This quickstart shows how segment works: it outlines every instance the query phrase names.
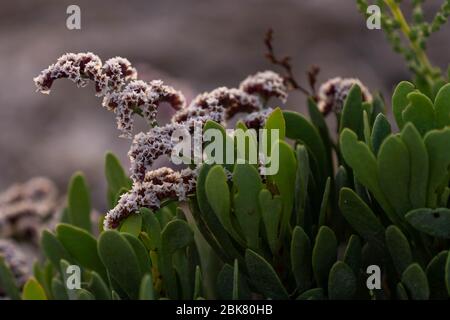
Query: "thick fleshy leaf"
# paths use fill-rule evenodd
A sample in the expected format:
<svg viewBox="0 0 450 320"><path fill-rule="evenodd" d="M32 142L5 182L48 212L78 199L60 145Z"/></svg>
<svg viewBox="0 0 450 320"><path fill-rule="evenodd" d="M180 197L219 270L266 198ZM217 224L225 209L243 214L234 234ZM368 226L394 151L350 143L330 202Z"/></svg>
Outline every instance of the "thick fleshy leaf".
<svg viewBox="0 0 450 320"><path fill-rule="evenodd" d="M0 287L2 291L6 293L7 296L11 299L15 300L19 300L20 298L19 288L18 287L15 279L13 274L8 266L5 262L5 258L2 256L0 256Z"/></svg>
<svg viewBox="0 0 450 320"><path fill-rule="evenodd" d="M91 278L88 285L89 291L94 295L96 300L110 300L111 298L111 293L108 287L105 282L100 276L99 274L94 271L94 272L91 273Z"/></svg>
<svg viewBox="0 0 450 320"><path fill-rule="evenodd" d="M450 209L444 208L438 208L434 209L426 208L421 208L410 211L406 216L407 221L416 229L429 235L446 239L450 239Z"/></svg>
<svg viewBox="0 0 450 320"><path fill-rule="evenodd" d="M310 240L304 231L300 226L296 226L293 231L291 243L291 250L290 254L293 274L296 281L298 292L303 292L309 288L311 284L312 267L311 266L311 256L312 256Z"/></svg>
<svg viewBox="0 0 450 320"><path fill-rule="evenodd" d="M205 185L206 194L209 204L226 230L227 230L230 235L243 246L245 246L245 242L235 229L231 212L230 197L230 193L227 182L227 178L223 168L219 165L215 165L209 172L206 178Z"/></svg>
<svg viewBox="0 0 450 320"><path fill-rule="evenodd" d="M142 217L142 225L144 230L147 234L149 238L150 244L150 248L153 250L158 250L161 246L161 227L159 222L155 215L149 209L145 208L141 208L140 212Z"/></svg>
<svg viewBox="0 0 450 320"><path fill-rule="evenodd" d="M69 298L67 294L66 289L61 280L55 277L52 280L51 286L52 290L53 299L58 300L69 300Z"/></svg>
<svg viewBox="0 0 450 320"><path fill-rule="evenodd" d="M142 225L142 216L138 214L132 214L123 221L120 227L120 232L127 233L132 235L136 237L138 237L141 231Z"/></svg>
<svg viewBox="0 0 450 320"><path fill-rule="evenodd" d="M203 164L201 167L197 180L196 197L197 201L191 201L191 211L197 223L198 228L203 231L201 232L212 248L220 255L223 260L231 263L233 261L233 257L239 257L240 261L244 259L235 248L232 243L229 235L226 231L215 213L211 207L207 199L205 184L206 179L212 167L211 165Z"/></svg>
<svg viewBox="0 0 450 320"><path fill-rule="evenodd" d="M324 291L322 288L313 288L315 289L311 289L301 294L297 299L298 300L325 300L326 298Z"/></svg>
<svg viewBox="0 0 450 320"><path fill-rule="evenodd" d="M122 188L129 189L131 186L131 181L126 174L120 162L114 154L110 152L108 152L105 157L105 174L109 189L111 190L114 195L117 195Z"/></svg>
<svg viewBox="0 0 450 320"><path fill-rule="evenodd" d="M217 281L216 286L219 299L229 300L233 300L233 290L235 286L235 271L234 267L230 266L229 264L225 264L220 271L217 277ZM248 286L247 282L241 274L238 277L238 295L240 299L251 299L251 292Z"/></svg>
<svg viewBox="0 0 450 320"><path fill-rule="evenodd" d="M377 160L369 148L365 143L358 141L356 134L350 130L346 129L340 134L340 145L342 154L347 164L353 169L355 177L357 178L359 182L369 189L388 214L393 215L392 209L391 208L381 189L378 179L378 169Z"/></svg>
<svg viewBox="0 0 450 320"><path fill-rule="evenodd" d="M402 284L403 283L399 282L396 287L396 295L398 300L409 300L407 292L405 288Z"/></svg>
<svg viewBox="0 0 450 320"><path fill-rule="evenodd" d="M409 153L410 167L409 199L413 208L418 208L426 206L427 185L428 183L429 163L427 150L420 134L412 124L407 124L401 132L401 139L407 148Z"/></svg>
<svg viewBox="0 0 450 320"><path fill-rule="evenodd" d="M130 234L126 233L122 234L122 235L129 243L132 247L137 258L141 269L142 274L148 273L151 272L152 263L150 257L149 253L142 242L137 238Z"/></svg>
<svg viewBox="0 0 450 320"><path fill-rule="evenodd" d="M371 142L374 154L377 155L380 147L385 138L389 136L391 133L391 126L385 115L381 113L379 113L376 118L374 123L373 126L371 137Z"/></svg>
<svg viewBox="0 0 450 320"><path fill-rule="evenodd" d="M331 164L331 141L328 126L325 120L323 115L318 108L316 102L312 98L308 98L308 110L310 117L312 123L318 130L324 144L328 160Z"/></svg>
<svg viewBox="0 0 450 320"><path fill-rule="evenodd" d="M352 269L355 276L357 276L360 274L360 270L362 265L362 246L361 241L359 237L355 235L352 235L349 240L345 251L343 260L345 263L347 265Z"/></svg>
<svg viewBox="0 0 450 320"><path fill-rule="evenodd" d="M337 247L338 243L334 232L330 228L326 226L322 226L319 230L316 239L314 247L312 253L312 266L315 278L318 285L323 288L327 288L328 278L329 272L332 266L336 262L337 254Z"/></svg>
<svg viewBox="0 0 450 320"><path fill-rule="evenodd" d="M116 231L105 231L100 236L98 240L98 252L101 259L111 277L115 280L131 299L138 299L140 282L143 276L139 262L139 261L132 247L126 239Z"/></svg>
<svg viewBox="0 0 450 320"><path fill-rule="evenodd" d="M350 90L347 97L345 101L340 120L340 127L339 132L342 132L346 128L350 129L357 134L359 138L363 138L363 115L362 96L361 89L358 85L354 85Z"/></svg>
<svg viewBox="0 0 450 320"><path fill-rule="evenodd" d="M294 195L293 191L295 188L297 164L295 156L290 146L285 141L279 141L279 167L278 174L269 177L275 184L281 196L281 199L283 203L283 212L281 220L281 228L280 233L282 234L288 231L294 203Z"/></svg>
<svg viewBox="0 0 450 320"><path fill-rule="evenodd" d="M236 164L233 174L234 204L234 213L242 230L245 230L244 235L246 239L247 247L258 251L259 243L259 235L261 216L259 203L259 195L263 187L263 185L259 174L256 168L249 164Z"/></svg>
<svg viewBox="0 0 450 320"><path fill-rule="evenodd" d="M371 243L379 248L384 248L384 227L367 204L352 190L348 188L342 188L340 193L339 206L343 215L348 222L362 238Z"/></svg>
<svg viewBox="0 0 450 320"><path fill-rule="evenodd" d="M155 295L153 286L153 282L151 274L147 273L142 279L140 287L139 300L153 300L155 299Z"/></svg>
<svg viewBox="0 0 450 320"><path fill-rule="evenodd" d="M91 232L91 219L90 221L91 203L90 196L86 182L84 176L80 173L76 173L72 178L69 185L68 196L68 211L71 224L84 229L89 232Z"/></svg>
<svg viewBox="0 0 450 320"><path fill-rule="evenodd" d="M445 271L446 263L448 255L448 251L442 251L433 258L428 265L426 269L426 274L428 279L430 290L430 299L434 300L437 299L448 299L449 295L446 288L445 279Z"/></svg>
<svg viewBox="0 0 450 320"><path fill-rule="evenodd" d="M378 174L380 186L389 202L394 208L398 216L403 216L411 207L409 199L410 167L410 162L408 149L402 141L400 137L392 135L386 139L381 146L378 155Z"/></svg>
<svg viewBox="0 0 450 320"><path fill-rule="evenodd" d="M429 298L430 294L428 282L426 275L422 268L416 263L412 263L403 273L401 279L403 285L407 291L410 298L414 300L426 300Z"/></svg>
<svg viewBox="0 0 450 320"><path fill-rule="evenodd" d="M304 117L300 114L295 112L285 111L284 116L286 123L286 136L289 138L300 141L307 146L317 161L317 167L319 170L320 175L319 179L324 183L326 178L329 174L330 165L327 161L327 151L320 135L316 128Z"/></svg>
<svg viewBox="0 0 450 320"><path fill-rule="evenodd" d="M279 195L272 196L271 192L266 189L260 190L259 198L259 202L261 210L262 219L264 224L265 229L268 243L271 250L274 254L277 252L279 244L279 233L278 233L281 217L283 203Z"/></svg>
<svg viewBox="0 0 450 320"><path fill-rule="evenodd" d="M437 128L442 128L450 125L450 84L445 84L438 92L434 102L434 107L436 115L436 124Z"/></svg>
<svg viewBox="0 0 450 320"><path fill-rule="evenodd" d="M194 241L193 231L185 221L181 220L173 220L166 225L162 232L162 249L160 253L161 256L160 261L160 271L163 277L165 288L169 297L174 299L178 298L179 294L177 287L178 286L175 271L173 267L173 255L176 251L184 249Z"/></svg>
<svg viewBox="0 0 450 320"><path fill-rule="evenodd" d="M92 293L85 289L81 288L77 290L77 300L95 300L95 296Z"/></svg>
<svg viewBox="0 0 450 320"><path fill-rule="evenodd" d="M425 137L424 141L428 152L429 160L429 171L427 202L427 206L432 208L436 207L438 194L440 190L439 189L448 184L448 169L450 165L450 127L442 130L429 132Z"/></svg>
<svg viewBox="0 0 450 320"><path fill-rule="evenodd" d="M402 114L405 109L409 105L408 94L415 91L415 87L412 83L405 81L401 81L397 86L392 97L393 113L399 128L402 129L404 125Z"/></svg>
<svg viewBox="0 0 450 320"><path fill-rule="evenodd" d="M411 249L408 240L399 228L391 224L386 230L386 235L385 233L386 240L386 244L390 254L395 267L400 276L405 270L413 261Z"/></svg>
<svg viewBox="0 0 450 320"><path fill-rule="evenodd" d="M319 216L318 226L319 228L324 225L326 224L327 214L328 204L330 196L331 179L332 178L328 177L322 199Z"/></svg>
<svg viewBox="0 0 450 320"><path fill-rule="evenodd" d="M295 189L295 200L294 198L295 211L297 214L297 224L304 227L305 225L305 210L307 198L308 185L309 181L309 177L311 173L309 164L309 160L308 153L306 147L302 145L298 145L296 149L297 167Z"/></svg>
<svg viewBox="0 0 450 320"><path fill-rule="evenodd" d="M59 224L56 229L57 238L62 243L64 247L69 253L73 257L84 267L96 271L106 279L106 271L97 251L97 241L92 235L83 229L67 224Z"/></svg>
<svg viewBox="0 0 450 320"><path fill-rule="evenodd" d="M276 273L270 264L262 257L253 251L247 248L245 256L246 265L252 282L255 287L267 298L272 299L279 299L283 300L288 299L288 294L282 284Z"/></svg>
<svg viewBox="0 0 450 320"><path fill-rule="evenodd" d="M59 269L60 265L60 262L62 259L71 262L74 260L70 255L61 242L48 230L43 230L40 243L42 249L49 260L53 265L54 268Z"/></svg>
<svg viewBox="0 0 450 320"><path fill-rule="evenodd" d="M408 99L411 103L403 110L402 115L404 124L405 124L411 121L421 134L424 135L429 131L436 128L436 124L435 115L433 104L431 100L425 95L419 92L413 92L408 94Z"/></svg>
<svg viewBox="0 0 450 320"><path fill-rule="evenodd" d="M36 279L32 278L31 278L25 283L22 295L22 299L25 300L47 300L44 289L42 287Z"/></svg>
<svg viewBox="0 0 450 320"><path fill-rule="evenodd" d="M341 261L337 261L332 267L330 271L328 285L328 295L330 300L348 300L353 298L356 292L357 286L357 279L352 270L348 265Z"/></svg>
<svg viewBox="0 0 450 320"><path fill-rule="evenodd" d="M285 119L284 119L282 110L280 108L276 108L273 112L271 112L267 119L265 123L265 128L269 130L275 129L279 130L279 139L282 140L285 138L286 132L286 128Z"/></svg>

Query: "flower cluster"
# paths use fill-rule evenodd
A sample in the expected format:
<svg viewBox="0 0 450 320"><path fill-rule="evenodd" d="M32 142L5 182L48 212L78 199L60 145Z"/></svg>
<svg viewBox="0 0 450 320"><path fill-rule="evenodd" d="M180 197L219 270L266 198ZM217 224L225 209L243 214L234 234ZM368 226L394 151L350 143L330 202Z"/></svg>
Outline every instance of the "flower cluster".
<svg viewBox="0 0 450 320"><path fill-rule="evenodd" d="M167 167L163 167L147 173L143 182L135 182L131 190L121 196L116 207L109 211L104 221L104 229L113 229L118 227L121 221L133 213L137 212L139 208L144 207L156 210L160 208L161 202L167 199L173 199L186 200L187 195L195 190L197 173L196 170L186 169L179 171L175 171Z"/></svg>
<svg viewBox="0 0 450 320"><path fill-rule="evenodd" d="M108 60L103 64L98 56L91 53L69 53L62 56L34 79L39 92L49 93L54 81L63 78L68 78L83 88L90 81L94 83L96 94L103 97L103 106L116 115L118 129L122 132L122 136L131 137L133 126L133 115L138 114L148 121L152 128L146 133L140 133L135 136L128 154L131 161L131 176L134 184L129 192L122 195L117 206L108 212L105 221L105 228L115 228L125 218L142 207L157 209L165 198L185 199L186 195L195 189L195 170L187 169L177 172L167 168L150 171L154 161L164 155L171 155L174 145L172 135L174 131L180 129L192 132L196 126L202 127L206 121L211 120L226 126L226 121L239 113L250 113L247 123L251 126L262 126L269 112L264 106L269 98L276 97L285 102L288 90L282 77L271 71L264 71L248 77L236 88L221 87L199 95L187 107L183 95L171 87L164 85L162 81L156 80L149 83L137 79L137 73L128 60L118 57ZM157 111L160 103L167 103L177 110L170 123L163 126L156 126Z"/></svg>
<svg viewBox="0 0 450 320"><path fill-rule="evenodd" d="M86 86L89 80L94 83L97 96L104 96L103 106L116 114L118 129L122 132L121 136L131 138L133 126L133 113L141 114L153 127L155 123L157 109L160 103L167 103L177 110L184 108L185 100L183 95L171 87L164 85L162 81L153 81L149 83L136 80L137 73L128 60L120 57L116 57L108 60L103 64L98 56L91 53L69 53L60 57L55 64L50 65L47 69L43 70L40 75L33 79L39 92L49 93L53 83L57 79L66 78L70 79L80 87Z"/></svg>
<svg viewBox="0 0 450 320"><path fill-rule="evenodd" d="M322 114L326 115L331 112L338 113L342 111L344 102L349 92L353 85L358 85L361 89L363 101L372 102L372 96L366 86L365 87L359 79L349 78L345 78L337 77L329 80L322 84L319 90L318 97L318 107Z"/></svg>
<svg viewBox="0 0 450 320"><path fill-rule="evenodd" d="M195 175L191 176L193 171L186 169L188 171L174 172L167 168L150 171L155 160L164 155L171 155L175 143L171 139L174 130L183 129L192 132L196 124L202 126L209 119L225 125L228 120L238 113L250 113L261 127L271 109L263 109L263 104L269 97L277 97L284 100L287 96L287 89L284 85L281 77L274 72L266 71L247 78L240 85L239 89L222 87L199 95L186 107L176 112L171 122L161 127L154 127L146 133L140 133L135 136L128 154L131 162L131 176L134 182L132 190L121 197L117 206L107 213L105 224L105 228L115 228L125 218L143 206L154 209L158 209L163 197L184 199L186 193L195 190ZM190 178L182 183L177 179L178 175ZM164 177L164 184L155 183L158 176ZM188 180L189 185L185 185Z"/></svg>
<svg viewBox="0 0 450 320"><path fill-rule="evenodd" d="M20 238L33 241L37 241L41 229L50 225L57 215L59 208L58 195L56 187L53 182L45 178L34 178L23 184L16 184L8 189L0 195L0 238Z"/></svg>

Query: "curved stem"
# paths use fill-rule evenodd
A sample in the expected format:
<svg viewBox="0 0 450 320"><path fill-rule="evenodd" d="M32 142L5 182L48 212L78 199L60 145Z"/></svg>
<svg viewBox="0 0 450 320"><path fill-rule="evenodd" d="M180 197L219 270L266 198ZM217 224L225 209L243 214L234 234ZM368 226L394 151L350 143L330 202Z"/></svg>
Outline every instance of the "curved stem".
<svg viewBox="0 0 450 320"><path fill-rule="evenodd" d="M401 30L409 42L411 47L415 54L420 64L425 67L426 71L425 77L427 81L430 85L433 83L433 79L429 76L433 73L433 67L428 58L425 52L416 41L412 41L410 37L411 29L402 12L400 8L397 3L393 0L384 0L386 4L390 9L395 20L399 23Z"/></svg>

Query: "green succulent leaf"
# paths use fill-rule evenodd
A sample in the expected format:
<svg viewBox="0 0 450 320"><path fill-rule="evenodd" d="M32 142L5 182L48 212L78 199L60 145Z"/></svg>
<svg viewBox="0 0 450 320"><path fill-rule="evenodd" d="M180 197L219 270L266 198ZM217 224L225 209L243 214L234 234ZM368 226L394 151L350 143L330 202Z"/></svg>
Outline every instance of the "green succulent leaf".
<svg viewBox="0 0 450 320"><path fill-rule="evenodd" d="M355 276L357 276L360 274L360 270L362 265L362 246L361 241L359 237L355 235L352 235L349 240L344 254L343 262L347 265L352 269Z"/></svg>
<svg viewBox="0 0 450 320"><path fill-rule="evenodd" d="M315 289L311 289L301 294L297 299L298 300L326 300L326 297L323 289L321 288L313 288Z"/></svg>
<svg viewBox="0 0 450 320"><path fill-rule="evenodd" d="M89 282L88 287L89 291L94 295L96 300L110 300L111 298L111 293L106 283L105 282L98 273L94 271L94 272L91 273L91 278Z"/></svg>
<svg viewBox="0 0 450 320"><path fill-rule="evenodd" d="M43 251L46 256L52 264L55 269L60 269L60 260L65 260L71 262L74 260L70 255L58 238L46 229L42 232L40 244Z"/></svg>
<svg viewBox="0 0 450 320"><path fill-rule="evenodd" d="M117 195L122 188L129 189L132 183L130 179L126 174L120 162L116 156L112 152L108 152L105 157L105 174L109 189L111 190L114 195Z"/></svg>
<svg viewBox="0 0 450 320"><path fill-rule="evenodd" d="M308 153L306 147L302 145L298 145L296 149L297 167L295 189L295 193L294 206L297 213L297 224L305 227L305 212L309 179L311 172L310 170Z"/></svg>
<svg viewBox="0 0 450 320"><path fill-rule="evenodd" d="M444 208L438 208L434 209L426 208L421 208L410 211L406 216L407 221L416 229L429 235L446 239L450 239L450 209Z"/></svg>
<svg viewBox="0 0 450 320"><path fill-rule="evenodd" d="M402 115L404 124L412 122L421 134L424 135L429 131L436 128L436 124L435 113L432 101L425 95L419 92L412 92L407 95L410 104L403 110Z"/></svg>
<svg viewBox="0 0 450 320"><path fill-rule="evenodd" d="M400 276L406 269L409 266L413 263L413 259L411 249L407 238L397 226L391 225L386 230L386 235L385 233L386 240L386 244L389 251L395 267Z"/></svg>
<svg viewBox="0 0 450 320"><path fill-rule="evenodd" d="M234 204L234 212L237 219L242 230L245 230L244 235L246 239L247 246L255 250L258 250L259 244L259 235L261 216L258 203L259 201L259 195L263 187L263 185L259 174L257 170L254 166L247 164L236 164L233 174Z"/></svg>
<svg viewBox="0 0 450 320"><path fill-rule="evenodd" d="M408 149L399 136L390 135L383 143L380 148L378 155L378 174L380 186L389 202L392 205L399 216L403 216L410 209L411 205L409 199L410 171L410 162Z"/></svg>
<svg viewBox="0 0 450 320"><path fill-rule="evenodd" d="M85 289L81 288L77 290L77 300L95 300L95 296L92 293Z"/></svg>
<svg viewBox="0 0 450 320"><path fill-rule="evenodd" d="M143 276L139 261L132 247L126 239L121 234L116 231L105 231L100 236L98 240L98 253L109 274L119 285L131 299L136 299L139 295L139 289L141 280Z"/></svg>
<svg viewBox="0 0 450 320"><path fill-rule="evenodd" d="M329 174L331 164L327 163L327 152L323 141L318 131L305 117L300 114L295 112L286 111L283 113L286 123L286 135L288 138L300 141L305 145L317 161L317 167L319 171L319 181L323 181L325 184L325 179Z"/></svg>
<svg viewBox="0 0 450 320"><path fill-rule="evenodd" d="M227 230L230 235L244 247L245 247L245 242L235 229L231 214L230 193L227 182L227 178L223 168L219 165L214 165L211 169L206 177L205 186L206 195L209 203L223 227Z"/></svg>
<svg viewBox="0 0 450 320"><path fill-rule="evenodd" d="M427 199L427 206L432 208L436 207L437 203L438 194L443 186L447 184L450 164L450 127L439 131L436 130L429 132L425 137L424 141L428 152L429 160L429 173Z"/></svg>
<svg viewBox="0 0 450 320"><path fill-rule="evenodd" d="M268 243L271 250L274 254L277 252L279 244L278 232L281 218L282 208L283 204L280 196L272 196L271 192L266 189L260 190L259 198L259 202L261 210L262 219L264 224L265 229Z"/></svg>
<svg viewBox="0 0 450 320"><path fill-rule="evenodd" d="M338 243L334 232L330 228L326 226L322 226L319 230L316 239L314 247L312 253L312 267L315 278L318 285L323 288L327 288L328 278L329 272L331 268L336 261L337 255L337 247Z"/></svg>
<svg viewBox="0 0 450 320"><path fill-rule="evenodd" d="M13 274L8 266L5 262L5 258L2 256L0 256L0 288L5 292L8 297L14 300L20 300L20 296L19 289Z"/></svg>
<svg viewBox="0 0 450 320"><path fill-rule="evenodd" d="M448 255L448 251L442 251L434 257L429 263L426 269L426 274L428 279L430 290L430 299L434 300L437 299L448 299L449 295L446 288L445 273L446 263Z"/></svg>
<svg viewBox="0 0 450 320"><path fill-rule="evenodd" d="M144 230L147 234L149 238L150 242L150 246L152 250L156 250L161 248L161 226L158 220L153 212L146 208L141 208L140 211L142 218L142 225Z"/></svg>
<svg viewBox="0 0 450 320"><path fill-rule="evenodd" d="M383 142L391 133L391 126L385 115L381 113L379 113L375 119L373 126L371 137L371 142L374 154L377 155L380 147Z"/></svg>
<svg viewBox="0 0 450 320"><path fill-rule="evenodd" d="M348 300L353 298L356 292L357 286L357 279L352 270L348 265L341 261L337 261L332 267L330 271L328 285L328 295L330 300Z"/></svg>
<svg viewBox="0 0 450 320"><path fill-rule="evenodd" d="M91 232L91 219L90 221L91 203L90 196L85 178L81 173L76 173L72 178L69 185L68 196L68 212L71 224L86 230L86 231Z"/></svg>
<svg viewBox="0 0 450 320"><path fill-rule="evenodd" d="M151 270L152 264L149 253L142 242L137 238L130 234L126 233L122 234L122 235L129 243L133 249L135 253L139 263L142 274L145 274L150 272Z"/></svg>
<svg viewBox="0 0 450 320"><path fill-rule="evenodd" d="M69 298L67 294L66 289L61 280L55 277L52 279L51 286L52 294L54 299L57 300L69 300Z"/></svg>
<svg viewBox="0 0 450 320"><path fill-rule="evenodd" d="M151 274L147 273L142 279L140 286L139 296L139 300L155 300L155 294L153 286L153 282Z"/></svg>
<svg viewBox="0 0 450 320"><path fill-rule="evenodd" d="M84 267L96 271L106 279L106 271L97 251L97 241L92 235L83 229L67 224L59 224L56 229L56 235L58 239L69 253L73 257Z"/></svg>
<svg viewBox="0 0 450 320"><path fill-rule="evenodd" d="M358 141L356 134L348 129L344 129L340 137L340 141L341 151L345 161L352 169L357 180L370 190L391 219L397 220L396 219L388 202L383 193L378 180L378 169L377 160L369 148L365 143Z"/></svg>
<svg viewBox="0 0 450 320"><path fill-rule="evenodd" d="M120 227L120 232L127 233L132 235L137 238L139 235L141 231L142 225L142 216L138 214L132 214L123 221Z"/></svg>
<svg viewBox="0 0 450 320"><path fill-rule="evenodd" d="M434 107L436 115L436 128L442 128L450 125L450 84L445 84L447 85L442 86L437 94L436 99L435 97Z"/></svg>
<svg viewBox="0 0 450 320"><path fill-rule="evenodd" d="M401 132L401 139L407 148L409 153L410 167L409 199L413 208L420 208L426 205L427 188L428 182L429 162L427 150L418 130L411 124L407 124Z"/></svg>
<svg viewBox="0 0 450 320"><path fill-rule="evenodd" d="M428 281L425 273L418 263L412 263L403 273L401 279L403 285L408 293L409 297L414 300L427 300L430 295Z"/></svg>
<svg viewBox="0 0 450 320"><path fill-rule="evenodd" d="M283 212L281 220L281 233L289 231L289 227L294 201L294 193L292 192L295 188L297 164L295 156L290 146L285 141L279 141L279 168L278 173L269 177L275 184L280 194L283 205Z"/></svg>
<svg viewBox="0 0 450 320"><path fill-rule="evenodd" d="M31 278L25 283L22 295L22 299L25 300L47 300L47 298L44 290L37 280L35 278Z"/></svg>
<svg viewBox="0 0 450 320"><path fill-rule="evenodd" d="M267 298L274 299L279 299L283 300L288 299L288 294L282 284L276 273L270 264L262 257L255 252L247 248L245 256L246 265L252 282L255 287Z"/></svg>
<svg viewBox="0 0 450 320"><path fill-rule="evenodd" d="M326 224L327 214L328 205L330 198L331 179L332 178L328 177L325 187L320 208L319 218L318 225L319 228L324 225Z"/></svg>
<svg viewBox="0 0 450 320"><path fill-rule="evenodd" d="M360 236L370 243L379 248L384 248L384 227L367 204L352 190L348 188L342 188L340 193L339 206L345 218Z"/></svg>
<svg viewBox="0 0 450 320"><path fill-rule="evenodd" d="M402 81L397 85L392 98L393 112L398 126L401 130L404 126L404 122L402 114L403 112L409 104L408 95L416 90L414 85L411 83L406 81Z"/></svg>
<svg viewBox="0 0 450 320"><path fill-rule="evenodd" d="M286 128L285 119L284 119L282 110L280 108L276 108L273 112L271 112L267 119L265 123L265 128L269 130L275 129L279 130L279 139L283 141L286 135Z"/></svg>
<svg viewBox="0 0 450 320"><path fill-rule="evenodd" d="M345 128L350 129L357 134L359 138L363 138L363 115L362 94L361 89L358 85L354 85L350 90L347 97L345 101L340 120L340 127L339 131L342 133Z"/></svg>
<svg viewBox="0 0 450 320"><path fill-rule="evenodd" d="M311 284L312 269L311 264L311 256L312 256L310 239L309 238L304 231L300 226L296 226L293 231L291 243L291 253L290 251L291 259L292 271L297 284L297 288L300 293L303 292L309 288Z"/></svg>

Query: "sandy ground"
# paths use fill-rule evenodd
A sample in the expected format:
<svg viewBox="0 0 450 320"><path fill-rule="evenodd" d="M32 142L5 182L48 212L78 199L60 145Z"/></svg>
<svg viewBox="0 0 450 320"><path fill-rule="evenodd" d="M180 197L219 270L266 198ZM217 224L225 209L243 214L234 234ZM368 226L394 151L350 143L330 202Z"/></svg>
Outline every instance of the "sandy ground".
<svg viewBox="0 0 450 320"><path fill-rule="evenodd" d="M112 114L101 108L99 99L94 96L92 88L78 89L68 81L56 82L51 96L36 94L32 78L64 52L93 51L105 59L118 55L129 58L141 71L141 78L148 80L160 78L180 89L188 96L223 85L234 86L248 74L271 67L263 57L262 37L269 26L275 28L277 49L293 56L296 73L300 75L313 63L322 67L321 81L337 75L358 77L372 89L378 89L388 96L395 83L408 77L408 73L400 57L390 51L381 31L369 31L365 26L365 22L357 11L353 0L278 0L130 1L15 1L0 3L0 190L17 181L23 181L37 175L46 175L56 181L63 191L70 176L76 170L84 170L93 189L94 203L99 210L105 208L103 168L103 157L106 150L112 150L128 165L126 155L130 141L119 138ZM430 55L437 64L443 66L448 62L450 28L448 24L430 43ZM77 3L82 9L82 31L68 31L65 26L67 5ZM291 96L286 107L290 109L303 110L305 104L302 96L296 93ZM433 1L433 6L438 5L440 1Z"/></svg>

